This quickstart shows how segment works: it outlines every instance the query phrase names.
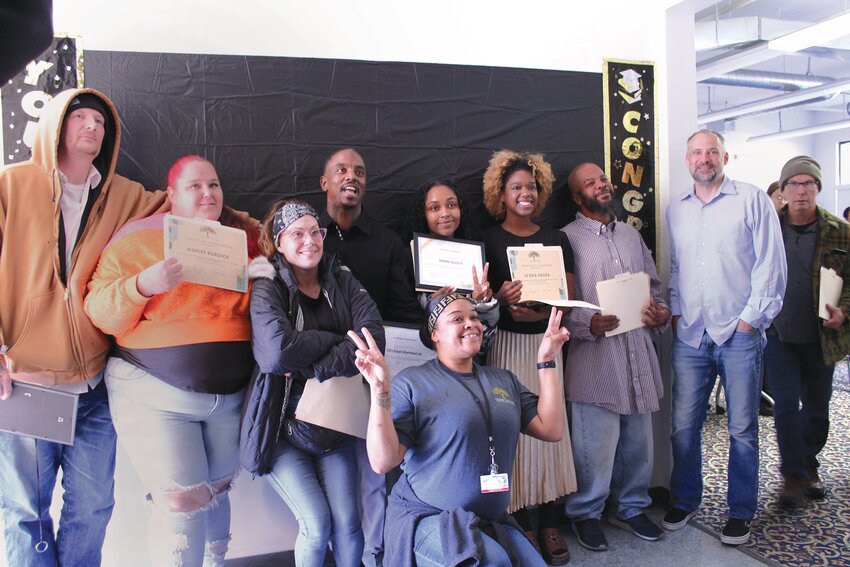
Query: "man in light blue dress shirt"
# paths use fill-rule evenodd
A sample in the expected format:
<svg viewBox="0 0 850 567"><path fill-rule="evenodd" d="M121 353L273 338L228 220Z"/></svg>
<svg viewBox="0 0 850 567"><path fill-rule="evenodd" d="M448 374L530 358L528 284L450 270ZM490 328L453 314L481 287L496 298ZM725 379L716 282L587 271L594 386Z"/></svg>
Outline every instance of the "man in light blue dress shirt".
<svg viewBox="0 0 850 567"><path fill-rule="evenodd" d="M701 429L706 417L709 397L719 373L726 394L730 440L727 501L730 511L720 541L731 546L748 542L751 521L756 512L758 488L758 413L761 387L765 330L781 309L788 274L781 232L774 208L767 194L755 186L729 179L722 172L729 158L722 135L709 130L700 130L688 139L686 162L694 181L692 189L672 198L667 213L671 244L671 269L669 296L675 330L672 357L674 370L672 424L673 471L670 485L674 505L661 522L665 530L681 529L698 510L702 497Z"/></svg>

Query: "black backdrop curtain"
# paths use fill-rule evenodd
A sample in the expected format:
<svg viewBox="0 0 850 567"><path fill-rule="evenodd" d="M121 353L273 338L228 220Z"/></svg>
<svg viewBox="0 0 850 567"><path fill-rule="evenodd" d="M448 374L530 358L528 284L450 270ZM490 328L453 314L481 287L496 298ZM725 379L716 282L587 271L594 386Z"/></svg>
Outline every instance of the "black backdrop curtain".
<svg viewBox="0 0 850 567"><path fill-rule="evenodd" d="M105 92L118 107L124 133L117 171L151 189L164 187L168 165L187 152L203 155L216 165L229 204L258 216L277 198L296 195L322 209L325 201L318 182L326 158L335 148L353 146L363 155L367 169L366 207L394 229L403 230L409 193L421 183L439 177L456 180L482 227L492 223L481 205L481 179L492 151L504 148L545 153L557 177L555 194L540 222L560 227L573 218L575 209L567 195L566 179L573 166L584 161L603 162L602 74L473 66L268 57L85 51L85 85Z"/></svg>

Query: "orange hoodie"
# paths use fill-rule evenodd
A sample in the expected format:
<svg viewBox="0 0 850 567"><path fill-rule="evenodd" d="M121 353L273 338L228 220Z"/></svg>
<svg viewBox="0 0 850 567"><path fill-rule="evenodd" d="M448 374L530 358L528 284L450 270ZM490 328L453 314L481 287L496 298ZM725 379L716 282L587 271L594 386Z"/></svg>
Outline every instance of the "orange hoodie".
<svg viewBox="0 0 850 567"><path fill-rule="evenodd" d="M87 283L95 269L100 253L115 232L131 219L148 216L164 208L165 192L147 193L142 186L115 173L120 141L120 125L117 112L107 96L92 89L75 89L61 92L43 108L35 139L32 159L0 169L0 337L13 380L51 385L84 381L103 369L110 342L89 320L83 310L83 300ZM59 238L61 185L58 169L58 149L63 119L70 101L80 93L91 93L99 97L112 114L102 150L95 163L103 177L102 188L85 226L80 226L80 236L67 269L67 284L60 277Z"/></svg>
<svg viewBox="0 0 850 567"><path fill-rule="evenodd" d="M184 281L169 291L149 298L138 293L137 282L139 273L164 258L163 229L165 215L161 214L132 222L120 230L104 250L85 299L85 308L94 323L106 333L113 335L120 346L132 349L157 348L214 342L251 341L251 326L248 318L249 294Z"/></svg>

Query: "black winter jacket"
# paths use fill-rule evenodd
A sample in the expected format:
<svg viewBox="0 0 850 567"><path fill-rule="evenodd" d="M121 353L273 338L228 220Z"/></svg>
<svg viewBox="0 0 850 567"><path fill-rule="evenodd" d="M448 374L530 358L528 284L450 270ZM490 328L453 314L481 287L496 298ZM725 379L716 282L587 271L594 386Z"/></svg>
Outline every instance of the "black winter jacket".
<svg viewBox="0 0 850 567"><path fill-rule="evenodd" d="M251 290L250 309L252 328L252 348L257 365L246 397L241 427L240 462L250 473L262 475L270 471L272 453L277 442L284 407L285 374L295 372L306 377L315 377L321 381L337 376L351 376L359 373L354 364L355 344L345 336L323 330L304 330L295 279L287 263L278 257L271 261L278 271L273 279L255 279ZM333 258L320 264L322 290L332 308L340 329L353 329L359 333L366 326L383 352L385 345L383 324L375 303L349 270L342 268Z"/></svg>
<svg viewBox="0 0 850 567"><path fill-rule="evenodd" d="M345 336L323 330L303 330L303 317L298 304L298 291L294 276L286 263L277 258L272 261L278 272L275 279L255 279L251 292L250 313L252 325L252 346L255 359L261 372L280 375L297 371L309 377L315 376L320 381L336 376L349 376L359 373L354 364L355 344ZM362 327L369 329L380 348L384 348L384 332L381 318L375 303L363 287L350 272L332 259L322 264L322 290L331 305L340 329L353 329L359 332Z"/></svg>

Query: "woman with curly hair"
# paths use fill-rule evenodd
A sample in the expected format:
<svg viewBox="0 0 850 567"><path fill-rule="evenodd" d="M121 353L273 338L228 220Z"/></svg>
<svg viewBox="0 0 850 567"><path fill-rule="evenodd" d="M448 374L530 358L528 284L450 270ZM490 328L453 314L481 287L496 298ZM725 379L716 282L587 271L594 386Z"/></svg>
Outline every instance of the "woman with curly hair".
<svg viewBox="0 0 850 567"><path fill-rule="evenodd" d="M443 180L433 180L420 185L413 194L408 210L408 217L411 240L416 233L443 238L454 238L466 240L479 240L479 232L463 201L459 190L453 183ZM489 267L486 263L482 274L473 273L474 289L469 298L473 304L485 329L481 347L480 362L484 362L483 358L491 343L496 331L499 314L498 304L493 295L488 279ZM446 286L432 294L419 292L418 297L421 307L425 309L430 297L449 293L455 290Z"/></svg>
<svg viewBox="0 0 850 567"><path fill-rule="evenodd" d="M540 343L552 307L546 305L532 306L520 304L522 281L512 281L506 251L507 247L532 243L562 247L570 297L574 295L572 250L565 234L553 228L544 228L534 223L533 218L542 210L551 194L554 180L550 165L541 154L519 153L510 149L494 152L484 176L484 203L488 211L502 222L482 232L490 271L490 279L500 306L499 330L488 354L488 364L507 369L516 374L523 386L536 394L540 390L535 367L536 346ZM560 442L548 443L525 436L520 437L513 469L511 496L509 509L532 540L539 535L542 554L551 565L561 565L569 561L569 550L557 528L559 510L554 501L577 489L569 435L568 431ZM539 529L534 532L527 508L539 504ZM559 355L556 361L558 368L564 368Z"/></svg>

